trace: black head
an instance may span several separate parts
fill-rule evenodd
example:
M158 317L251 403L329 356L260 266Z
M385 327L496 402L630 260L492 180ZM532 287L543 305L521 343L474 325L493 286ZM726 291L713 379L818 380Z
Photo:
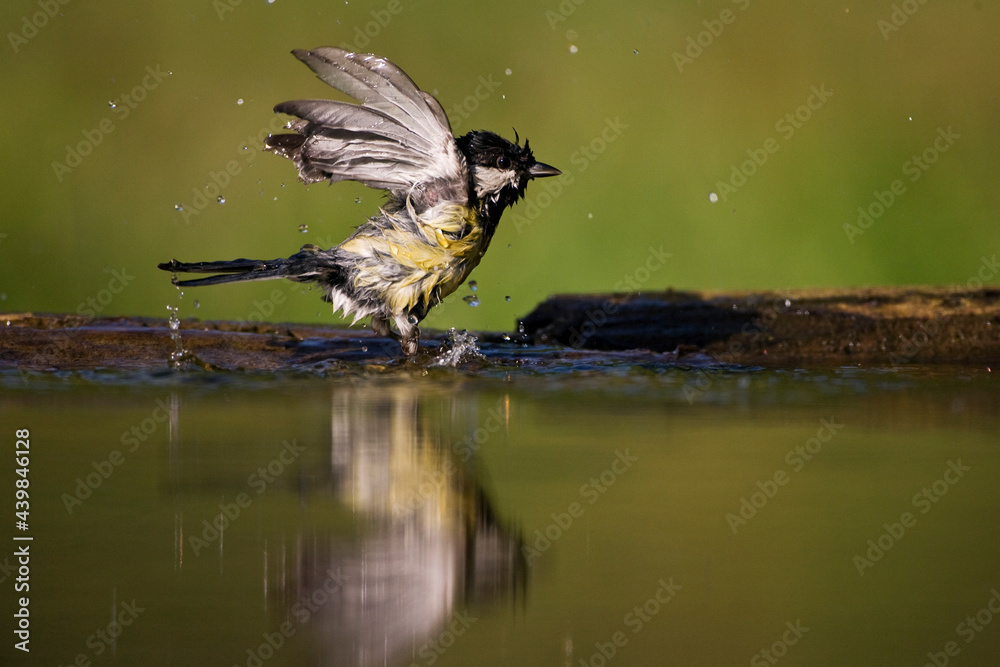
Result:
M558 169L536 161L526 139L523 147L516 142L511 142L494 133L486 131L473 131L455 140L459 149L464 155L470 170L470 178L477 199L489 205L496 206L497 213L523 197L528 180L534 178L559 175Z

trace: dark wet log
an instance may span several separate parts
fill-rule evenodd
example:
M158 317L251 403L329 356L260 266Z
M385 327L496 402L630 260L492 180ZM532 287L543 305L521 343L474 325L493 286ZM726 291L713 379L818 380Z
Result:
M525 335L477 334L483 354L500 363L560 361L588 358L589 362L672 363L703 365L707 362L788 368L856 365L890 367L928 364L997 365L1000 361L1000 289L965 290L944 288L874 288L870 289L726 294L677 292L607 295L571 295L548 298L523 320ZM182 365L235 371L330 370L403 363L399 344L362 329L287 324L181 321L177 341L166 320L154 318L89 318L76 315L21 314L0 315L0 369L28 370L123 369L168 369L172 355L182 351ZM429 363L446 336L425 332L419 363Z
M137 370L170 368L172 355L181 366L199 366L210 369L259 371L307 369L314 364L343 361L389 362L400 355L400 344L373 335L370 331L300 325L200 321L195 319L181 321L177 332L172 331L167 320L156 318L91 318L74 315L42 314L0 314L0 369L37 370L71 370L107 368Z
M1000 360L1000 288L986 288L975 290L941 287L899 287L752 293L704 293L671 291L659 293L553 296L541 304L523 320L524 330L536 344L557 343L580 349L610 350L641 349L663 352L701 350L718 362L775 367L860 365L893 367L923 364L997 364Z

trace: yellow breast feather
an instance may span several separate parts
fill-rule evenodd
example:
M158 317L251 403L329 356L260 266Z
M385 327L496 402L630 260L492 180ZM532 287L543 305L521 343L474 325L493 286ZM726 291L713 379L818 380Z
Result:
M432 304L452 293L479 263L484 239L481 225L474 209L455 203L445 203L418 214L408 204L406 212L390 213L382 211L383 218L394 224L379 229L380 233L356 235L343 244L341 248L359 256L358 270L354 286L373 289L381 293L394 312L399 313L415 308L421 303ZM414 221L421 234L417 235L411 232ZM384 255L390 255L395 262L385 262Z

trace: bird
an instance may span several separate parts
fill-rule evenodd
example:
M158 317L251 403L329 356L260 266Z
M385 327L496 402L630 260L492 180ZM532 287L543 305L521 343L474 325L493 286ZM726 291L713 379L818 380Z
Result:
M295 117L284 127L291 132L268 135L264 149L293 162L303 183L357 181L373 189L387 191L385 204L340 244L327 250L308 243L289 257L270 260L243 259L186 263L172 260L157 267L172 273L172 282L181 288L235 282L280 279L319 285L324 300L354 322L370 316L372 331L398 341L406 358L419 351L419 325L431 309L463 284L487 251L505 209L524 197L529 180L560 175L561 170L536 160L527 140L522 147L517 133L513 142L487 130L474 130L456 138L440 101L418 87L403 70L382 56L329 46L291 52L323 81L359 103L322 99L304 99L278 103L273 112ZM177 280L178 273L214 273L211 277Z

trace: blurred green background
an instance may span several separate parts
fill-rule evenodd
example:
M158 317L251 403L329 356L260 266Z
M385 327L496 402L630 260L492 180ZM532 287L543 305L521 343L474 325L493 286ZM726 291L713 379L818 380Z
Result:
M306 242L332 246L377 209L381 195L356 184L303 187L289 162L260 151L262 137L280 126L270 108L287 99L337 96L289 53L290 49L342 44L388 56L443 103L457 133L483 128L530 138L536 157L566 171L563 183L532 183L526 200L507 213L490 252L475 273L481 306L469 307L465 285L427 319L426 326L509 330L543 298L557 292L609 291L629 277L643 290L789 288L877 284L966 283L1000 247L997 219L1000 135L997 131L1000 7L982 2L763 3L752 0L691 2L515 2L184 0L172 3L9 0L0 8L3 144L0 153L4 195L0 200L0 309L167 316L167 305L179 304L181 318L334 322L318 295L286 281L190 290L181 301L157 262L288 256ZM876 212L886 209L862 234L849 233L861 207ZM645 271L651 248L671 255L658 269ZM907 164L915 155L935 160L925 171Z

